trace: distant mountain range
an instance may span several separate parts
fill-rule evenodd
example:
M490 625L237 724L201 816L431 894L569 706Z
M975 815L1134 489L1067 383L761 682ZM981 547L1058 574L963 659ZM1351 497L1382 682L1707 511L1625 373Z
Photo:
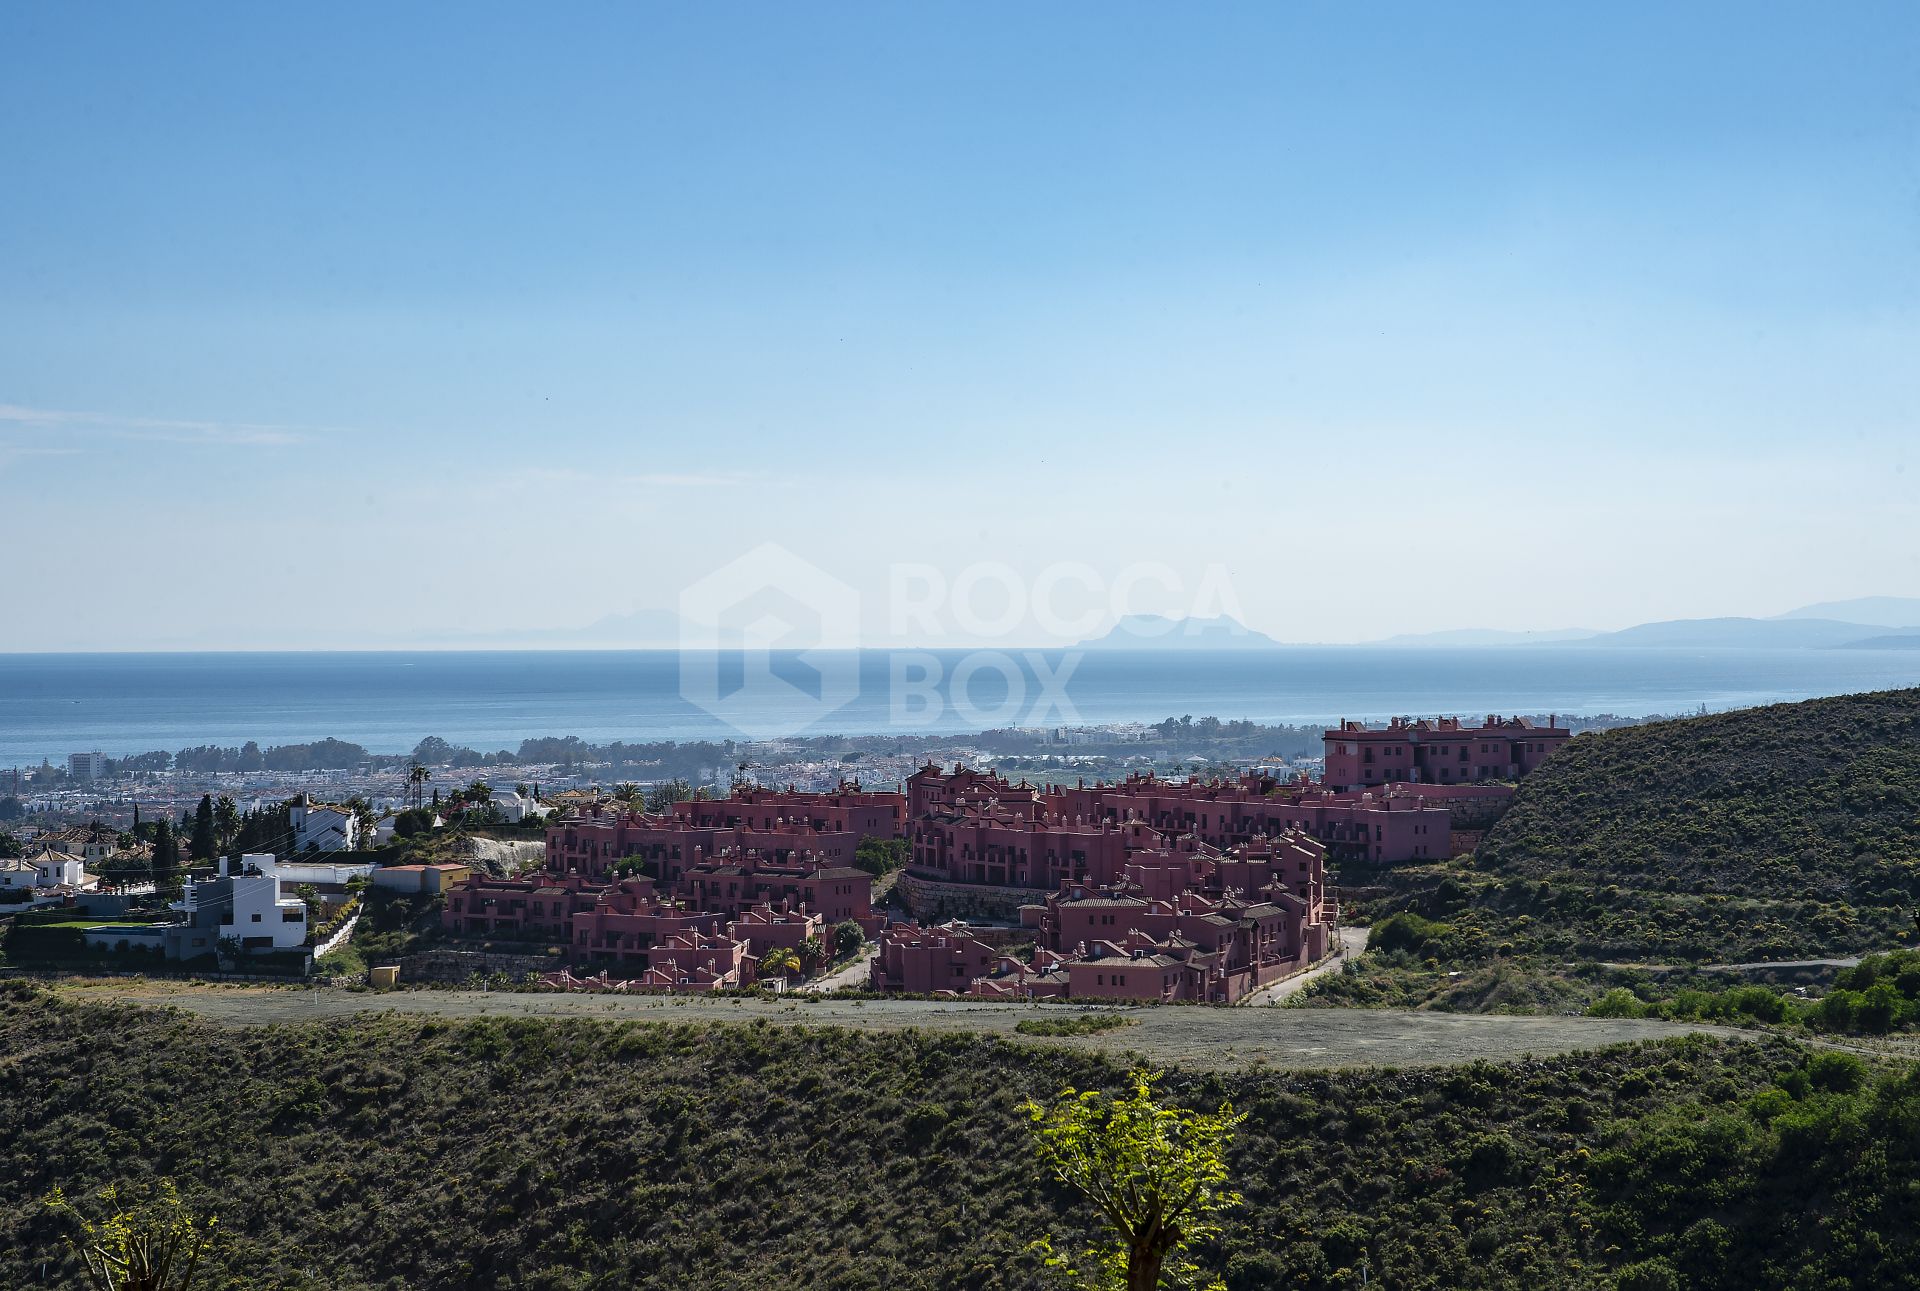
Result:
M1598 629L1574 629L1527 631L1488 629L1460 629L1421 633L1399 634L1368 644L1410 647L1470 647L1538 644L1585 640L1603 635Z
M1532 631L1471 628L1403 634L1361 644L1411 649L1548 646L1576 644L1590 647L1814 649L1920 649L1920 635L1888 634L1887 628L1920 628L1920 598L1870 597L1805 606L1770 618L1728 617L1650 622L1615 631L1575 628ZM1124 616L1106 635L1079 643L1084 649L1278 649L1286 644L1224 616L1178 619L1155 615Z
M1281 643L1226 616L1172 618L1151 614L1123 615L1104 636L1079 642L1079 647L1086 649L1269 649L1281 647Z
M1472 628L1401 634L1357 644L1408 649L1578 646L1631 648L1920 649L1920 599L1882 596L1809 605L1767 618L1729 617L1648 622L1616 631L1569 628L1536 631ZM439 648L672 649L680 645L680 620L672 610L642 610L608 616L584 627L513 630L452 636L431 643ZM1124 615L1103 635L1079 642L1077 648L1091 650L1273 650L1303 643L1283 643L1228 616L1171 617L1153 614Z
M1816 618L1766 619L1730 617L1653 622L1591 637L1582 643L1589 646L1665 647L1825 648L1851 645L1862 640L1884 634L1878 626Z
M1650 622L1611 632L1574 629L1529 632L1471 629L1394 636L1372 644L1415 647L1456 647L1578 643L1594 647L1914 649L1920 638L1887 634L1887 628L1920 628L1920 599L1882 596L1809 605L1769 618L1731 617Z
M1869 649L1920 650L1920 635L1886 635L1847 643L1842 648Z
M1822 619L1889 628L1920 628L1920 598L1876 596L1813 604L1774 617L1780 619Z

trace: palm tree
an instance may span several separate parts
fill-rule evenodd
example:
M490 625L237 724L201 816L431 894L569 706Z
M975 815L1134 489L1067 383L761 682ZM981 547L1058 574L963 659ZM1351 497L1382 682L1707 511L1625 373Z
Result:
M408 778L414 809L419 809L422 805L423 788L430 778L430 774L425 766L415 761L409 768Z
M219 850L223 853L230 848L239 828L240 814L236 803L230 796L222 795L214 804L215 823L219 842Z
M790 977L803 971L801 959L797 952L790 948L779 947L769 950L760 960L759 975L764 978Z

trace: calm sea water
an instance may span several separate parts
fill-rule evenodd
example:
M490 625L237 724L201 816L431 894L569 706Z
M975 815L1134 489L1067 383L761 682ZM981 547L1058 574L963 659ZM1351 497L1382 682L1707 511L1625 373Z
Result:
M94 749L119 754L203 744L283 743L335 737L398 754L430 734L485 750L513 746L525 736L576 735L593 742L773 735L814 715L803 698L746 692L744 733L683 697L678 655L658 652L535 652L0 655L0 767ZM1294 723L1411 714L1512 712L1640 715L1731 707L1920 684L1920 652L1842 650L1669 650L1558 646L1498 649L1409 650L1355 647L1299 648L1253 653L1090 652L1078 658L1061 688L1072 708L1035 707L1045 689L1035 671L1060 672L1063 655L1010 652L1017 681L988 666L956 698L951 676L965 654L912 655L909 675L920 679L930 658L945 676L940 685L921 683L904 713L891 680L902 659L875 650L814 660L858 675L858 694L807 729L813 733L870 733L893 729L955 734L988 726L1152 721L1183 714ZM805 684L806 662L787 658L779 670Z

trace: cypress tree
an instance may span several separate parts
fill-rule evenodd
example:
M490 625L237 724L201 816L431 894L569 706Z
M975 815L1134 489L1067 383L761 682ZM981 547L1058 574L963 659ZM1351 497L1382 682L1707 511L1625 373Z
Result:
M204 795L195 813L190 845L190 859L195 862L211 862L215 859L216 845L213 802L210 795Z
M154 854L152 865L156 883L163 885L167 884L179 867L179 857L176 837L171 821L163 814L155 824L153 839Z

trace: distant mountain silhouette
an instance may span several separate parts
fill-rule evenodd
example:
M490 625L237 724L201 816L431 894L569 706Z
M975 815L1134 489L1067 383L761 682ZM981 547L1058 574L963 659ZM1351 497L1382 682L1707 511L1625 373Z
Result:
M1855 649L1914 650L1920 651L1920 635L1883 635L1845 643L1835 648Z
M1810 618L1786 619L1760 619L1731 617L1653 622L1595 636L1582 643L1594 646L1642 647L1815 648L1842 646L1878 634L1876 627L1856 623Z
M1874 596L1804 606L1774 617L1779 620L1824 619L1863 624L1875 627L1920 628L1920 598L1908 597Z
M1397 634L1369 644L1402 647L1472 647L1552 643L1584 640L1602 635L1599 630L1578 628L1530 631L1467 628L1420 633Z
M1278 649L1281 643L1226 616L1173 618L1149 614L1125 615L1103 636L1078 643L1083 649Z

